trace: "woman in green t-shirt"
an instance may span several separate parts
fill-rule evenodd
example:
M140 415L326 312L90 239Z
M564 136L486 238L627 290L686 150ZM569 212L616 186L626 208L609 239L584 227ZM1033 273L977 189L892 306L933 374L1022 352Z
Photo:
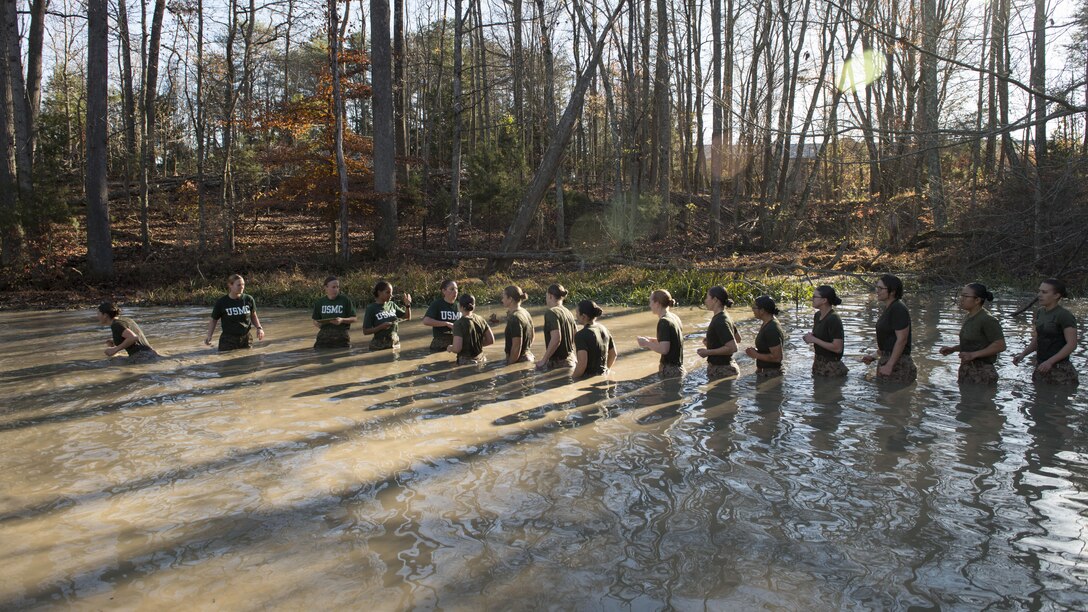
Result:
M445 351L453 341L452 331L454 324L461 316L457 303L458 293L458 285L453 279L445 279L441 285L441 298L433 301L429 306L425 315L422 320L423 325L431 327L433 336L430 348L431 352L438 352Z
M1018 364L1031 353L1036 352L1037 365L1032 376L1034 382L1061 385L1077 385L1079 381L1078 374L1069 360L1078 343L1077 322L1075 316L1059 304L1062 299L1069 296L1066 287L1062 281L1055 279L1049 279L1042 282L1038 290L1038 303L1042 307L1035 312L1035 325L1031 340L1027 347L1013 359L1013 364Z
M312 322L319 331L313 348L342 348L350 346L350 340L349 329L351 324L357 322L357 315L353 304L348 297L340 294L340 280L335 276L330 276L325 279L323 286L326 295L316 300L312 314Z
M753 316L761 322L761 327L755 339L754 346L746 349L745 354L756 360L756 371L757 377L766 377L779 376L784 373L782 365L784 354L783 350L786 337L785 333L776 317L780 312L774 300L766 294L756 298L752 306Z
M863 362L869 364L876 361L878 365L876 376L878 380L908 385L917 379L917 368L911 357L911 318L909 310L901 299L903 295L903 283L897 276L886 274L875 283L876 299L885 306L878 319L875 327L878 350L863 357Z
M734 304L723 286L714 286L708 290L704 299L704 304L707 309L714 313L708 326L703 348L698 349L698 356L708 359L707 372L708 380L734 377L740 374L732 355L738 350L737 343L740 339L739 331L726 310Z
M639 346L654 351L660 355L659 366L659 373L663 378L680 377L684 375L685 371L683 365L683 336L682 325L679 317L669 310L676 302L667 290L655 290L651 295L649 306L653 314L658 317L657 336L652 338L640 336L636 338Z
M596 321L604 312L594 301L584 300L577 305L577 322L584 327L574 335L576 363L571 377L576 380L605 374L614 367L617 355L613 338L607 329Z
M99 325L110 326L112 337L106 343L105 356L112 357L122 350L126 351L130 362L153 360L159 356L150 345L139 326L130 318L120 316L121 312L112 302L103 302L98 308L97 314Z
M848 375L848 370L842 360L844 348L844 328L841 320L834 308L842 303L834 288L828 285L820 285L813 290L812 302L817 311L814 315L813 329L803 337L804 342L814 346L814 357L811 374L815 377L841 378Z
M534 362L534 357L531 348L534 337L534 329L530 314L521 305L528 297L519 286L511 285L504 289L501 299L503 305L507 310L507 320L504 334L505 342L506 361L508 365L523 362Z
M958 352L960 361L957 378L959 383L983 384L990 385L997 384L998 374L994 365L998 354L1006 350L1006 345L1001 325L984 307L987 302L993 302L994 295L981 283L971 283L963 287L959 296L959 307L968 313L962 324L957 345L940 347L939 353L946 356Z
M456 355L458 365L466 365L479 363L483 360L482 355L483 348L494 344L494 335L486 320L482 317L474 313L476 303L473 294L464 294L459 297L458 301L461 317L454 324L452 331L453 340L451 344L446 350Z
M375 285L373 292L375 302L368 305L365 311L363 321L363 334L374 336L369 345L370 350L382 350L389 349L399 346L398 323L402 320L410 320L412 299L409 293L402 293L403 308L392 302L393 287L389 282L382 280Z
M568 293L562 285L554 284L548 288L546 295L546 302L548 309L544 314L544 335L546 343L546 348L544 353L537 363L537 369L544 370L573 367L575 360L574 347L573 343L576 330L576 322L574 317L564 305L564 300Z
M222 352L251 347L251 336L252 330L256 329L258 342L265 338L264 330L257 315L255 301L253 297L244 293L245 281L241 275L235 274L228 277L228 294L218 299L213 308L204 344L210 346L213 334L218 323L222 322L222 330L218 344L218 350Z

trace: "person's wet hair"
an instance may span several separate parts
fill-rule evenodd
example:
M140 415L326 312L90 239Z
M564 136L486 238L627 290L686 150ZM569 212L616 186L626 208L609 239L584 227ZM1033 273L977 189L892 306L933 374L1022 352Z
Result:
M667 308L675 305L676 303L669 291L662 289L654 291L651 295L651 301L659 304Z
M107 301L100 304L98 308L99 312L106 315L110 318L115 318L119 316L120 310L111 302Z
M1060 297L1064 298L1068 297L1068 293L1066 285L1063 281L1056 279L1052 278L1043 281L1044 284L1051 286L1054 290Z
M509 285L504 290L504 295L508 298L517 302L525 301L528 297L520 287L515 285Z
M754 307L758 308L772 315L776 315L780 314L780 310L777 307L774 299L766 295L757 297L754 301Z
M551 295L557 299L564 299L568 295L568 291L560 284L553 284L548 288L547 293Z
M584 300L579 303L577 309L578 313L587 317L592 320L594 320L604 314L600 306L591 300Z
M883 282L888 291L888 293L896 299L901 299L903 295L903 282L897 277L890 274L885 274L878 279Z
M388 281L382 280L378 281L373 290L374 297L376 297L381 293L388 290L392 290L392 286Z
M993 293L988 290L986 286L980 283L974 282L967 285L968 288L974 293L975 297L979 298L984 302L991 302L995 299Z
M474 310L476 303L474 296L471 294L466 293L460 295L458 299L458 303L463 310L470 312Z
M831 285L823 285L816 287L814 291L821 297L828 300L828 302L833 306L841 305L842 301L837 294L836 290Z
M706 292L709 296L719 301L726 308L734 306L734 302L730 297L726 289L722 286L713 286Z

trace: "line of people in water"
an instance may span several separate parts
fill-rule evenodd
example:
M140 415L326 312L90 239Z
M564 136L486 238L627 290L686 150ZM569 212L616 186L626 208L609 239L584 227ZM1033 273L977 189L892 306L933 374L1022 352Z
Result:
M535 336L531 314L521 305L528 297L519 286L506 286L501 299L506 312L504 349L507 363L534 362L539 370L570 369L575 379L601 375L614 367L617 354L612 334L598 321L604 310L590 299L579 302L573 314L563 303L569 292L555 283L547 289L542 356L538 360L532 352ZM1035 353L1034 382L1063 385L1078 385L1078 373L1069 359L1078 344L1077 320L1060 302L1069 295L1063 281L1048 278L1039 285L1032 340L1012 360L1015 365ZM995 361L1007 348L1001 323L985 308L995 297L983 284L971 283L962 288L958 305L965 313L957 345L939 347L942 355L958 354L960 383L995 384L998 379ZM501 322L496 314L489 321L475 313L476 299L470 294L459 294L456 281L446 279L441 286L441 297L430 304L421 322L432 329L431 351L454 353L458 365L481 362L484 348L496 342L491 325ZM861 357L865 364L877 363L876 379L911 384L918 374L911 356L911 313L903 301L903 282L889 273L875 283L876 297L884 306L875 326L877 350ZM834 308L842 302L831 285L816 286L812 294L813 327L802 339L815 350L811 372L814 377L846 377L849 370L843 362L845 338L843 322ZM217 350L227 351L250 347L254 336L263 341L264 333L253 297L244 293L245 279L236 273L228 279L228 291L213 307L204 343L210 346L216 326L222 325ZM735 358L743 338L726 310L734 304L724 286L713 286L705 293L704 306L713 313L698 355L706 360L709 380L739 376ZM659 372L665 378L685 375L683 325L671 308L676 302L667 290L654 290L648 305L658 320L655 337L638 336L637 345L659 354ZM399 305L393 301L393 286L383 279L373 289L374 302L364 308L362 333L371 337L370 350L386 350L399 346L398 325L412 318L412 295L403 292ZM313 305L312 320L317 332L315 348L350 347L350 327L359 321L352 300L340 293L340 279L330 275L323 284L325 294ZM752 344L743 353L755 360L757 377L782 376L786 333L776 316L780 313L773 298L766 295L754 299L751 312L761 324ZM107 301L98 308L99 323L111 327L112 337L105 352L110 357L124 349L134 361L158 356L137 324Z

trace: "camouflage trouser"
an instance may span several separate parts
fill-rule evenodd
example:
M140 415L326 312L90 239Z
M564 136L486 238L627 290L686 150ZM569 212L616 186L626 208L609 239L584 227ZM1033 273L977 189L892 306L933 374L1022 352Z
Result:
M341 325L336 325L328 324L322 326L319 331L313 348L345 348L350 346L350 337L348 327Z
M961 362L959 367L957 379L959 383L990 385L996 384L998 380L998 375L994 364L978 360L973 360L966 362Z
M146 349L135 352L127 357L127 361L130 363L143 363L152 362L156 360L160 357L157 352L147 347Z
M812 367L812 376L817 377L839 378L847 376L849 372L847 367L841 360L831 359L821 355L815 355Z
M683 366L667 364L659 365L659 373L662 378L672 378L683 377L686 372Z
M223 352L251 347L252 342L250 333L243 335L239 335L229 334L224 332L220 334L218 345L218 351Z
M761 379L770 378L776 377L784 375L784 368L756 368L756 376Z
M706 369L708 380L714 380L735 377L739 375L739 371L733 362L726 364L708 364Z
M891 375L885 377L877 372L877 380L904 384L908 384L916 381L917 377L917 368L910 355L901 355L893 368ZM887 357L882 357L878 364L878 369L887 363Z
M1045 384L1058 385L1068 385L1073 386L1078 385L1079 381L1078 375L1070 360L1066 359L1052 366L1049 372L1045 374L1041 373L1036 369L1032 376L1033 382Z
M545 371L549 371L559 369L569 369L575 367L576 363L572 357L568 356L567 358L557 359L551 359L547 361L543 369Z
M466 355L458 354L457 359L457 365L476 365L482 363L487 360L481 354L474 357Z
M446 334L433 337L430 347L430 352L444 352L453 342L453 338L452 334Z
M516 363L534 362L535 358L531 351L526 351L523 356L514 362Z
M400 343L398 334L393 333L386 337L376 337L371 340L369 344L370 350L384 350L391 349L399 345Z

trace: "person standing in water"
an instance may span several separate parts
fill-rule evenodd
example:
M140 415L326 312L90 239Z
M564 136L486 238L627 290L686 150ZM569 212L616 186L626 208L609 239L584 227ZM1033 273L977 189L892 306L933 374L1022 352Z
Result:
M389 282L382 280L377 283L372 291L376 301L366 307L363 320L363 334L374 336L369 345L370 350L382 350L391 349L399 346L398 324L400 320L410 320L412 299L410 294L406 293L402 294L403 307L396 305L392 300L393 287Z
M911 357L911 318L909 310L901 300L903 293L903 283L897 276L886 274L879 279L875 285L876 297L885 307L876 324L876 331L878 350L863 357L863 362L867 364L878 361L877 379L906 385L917 380L917 369Z
M568 294L567 290L560 284L553 284L547 289L546 302L548 309L544 314L544 335L546 343L546 350L536 365L537 369L546 370L573 367L575 362L574 345L574 338L576 331L576 322L574 317L568 309L563 304L565 298Z
M999 380L995 365L998 354L1006 350L1006 344L1000 323L985 309L985 303L993 301L994 295L981 283L971 283L962 288L959 298L959 307L967 313L959 333L959 345L940 347L939 353L946 356L958 352L960 361L957 380L962 383L994 385Z
M663 378L678 377L683 376L685 372L683 365L683 336L682 325L679 317L669 310L676 302L667 290L656 290L651 294L650 305L651 312L659 318L657 326L657 336L654 338L638 336L637 341L640 347L648 349L660 354L659 367L659 373Z
M504 334L505 338L505 350L507 357L507 364L510 365L521 362L534 362L534 357L531 348L534 337L534 329L530 314L521 305L528 297L519 286L511 285L504 289L501 300L507 311L507 320Z
M574 341L576 356L576 364L571 377L576 380L605 374L613 368L617 355L613 338L607 329L595 321L603 314L603 310L593 301L583 300L577 306L577 322L584 327L574 335Z
M462 317L456 321L452 330L453 340L450 346L446 350L457 355L457 365L467 365L480 363L483 348L494 344L494 335L486 320L482 317L474 313L476 303L473 294L463 294L457 299Z
M820 285L813 290L812 302L817 311L814 315L813 330L804 336L803 340L814 347L814 356L812 368L812 376L817 377L839 378L848 376L848 369L842 360L844 349L844 326L834 307L842 303L834 288L828 285Z
M761 321L761 326L755 340L755 346L747 348L745 354L756 360L756 373L759 378L778 376L783 375L784 344L786 335L776 316L780 312L774 300L766 294L755 299L752 308L754 317Z
M431 302L425 315L422 320L423 325L431 327L433 336L430 348L431 352L438 352L445 351L453 341L452 331L455 322L462 317L457 304L458 292L458 286L455 281L448 279L441 282L441 298Z
M1065 284L1058 279L1047 279L1040 284L1037 295L1040 307L1035 314L1035 323L1031 341L1013 360L1013 364L1018 364L1026 357L1035 352L1037 364L1032 376L1034 382L1038 383L1060 385L1078 385L1079 377L1069 358L1078 345L1078 335L1076 318L1060 304L1061 300L1069 296Z
M104 326L108 325L112 333L112 338L106 342L105 356L112 357L122 350L127 352L129 361L148 361L153 360L159 356L151 346L138 324L130 318L120 316L121 312L112 302L103 302L98 308L97 315L99 324Z
M350 346L350 336L349 331L351 324L357 322L356 312L351 300L340 293L340 280L335 276L330 276L325 279L323 287L326 294L315 303L312 315L313 324L319 331L313 348L344 348Z
M709 380L736 377L739 372L733 357L738 349L737 343L740 339L739 331L726 310L734 304L723 286L714 286L708 290L704 299L704 306L713 313L704 342L704 348L698 349L698 355L707 359L707 376Z
M222 352L251 347L252 343L251 331L255 329L257 333L257 341L264 340L264 330L257 315L255 301L253 297L244 293L245 281L241 275L235 274L228 277L228 294L220 298L214 305L204 344L210 346L215 327L222 319L222 331L219 338L218 350Z

